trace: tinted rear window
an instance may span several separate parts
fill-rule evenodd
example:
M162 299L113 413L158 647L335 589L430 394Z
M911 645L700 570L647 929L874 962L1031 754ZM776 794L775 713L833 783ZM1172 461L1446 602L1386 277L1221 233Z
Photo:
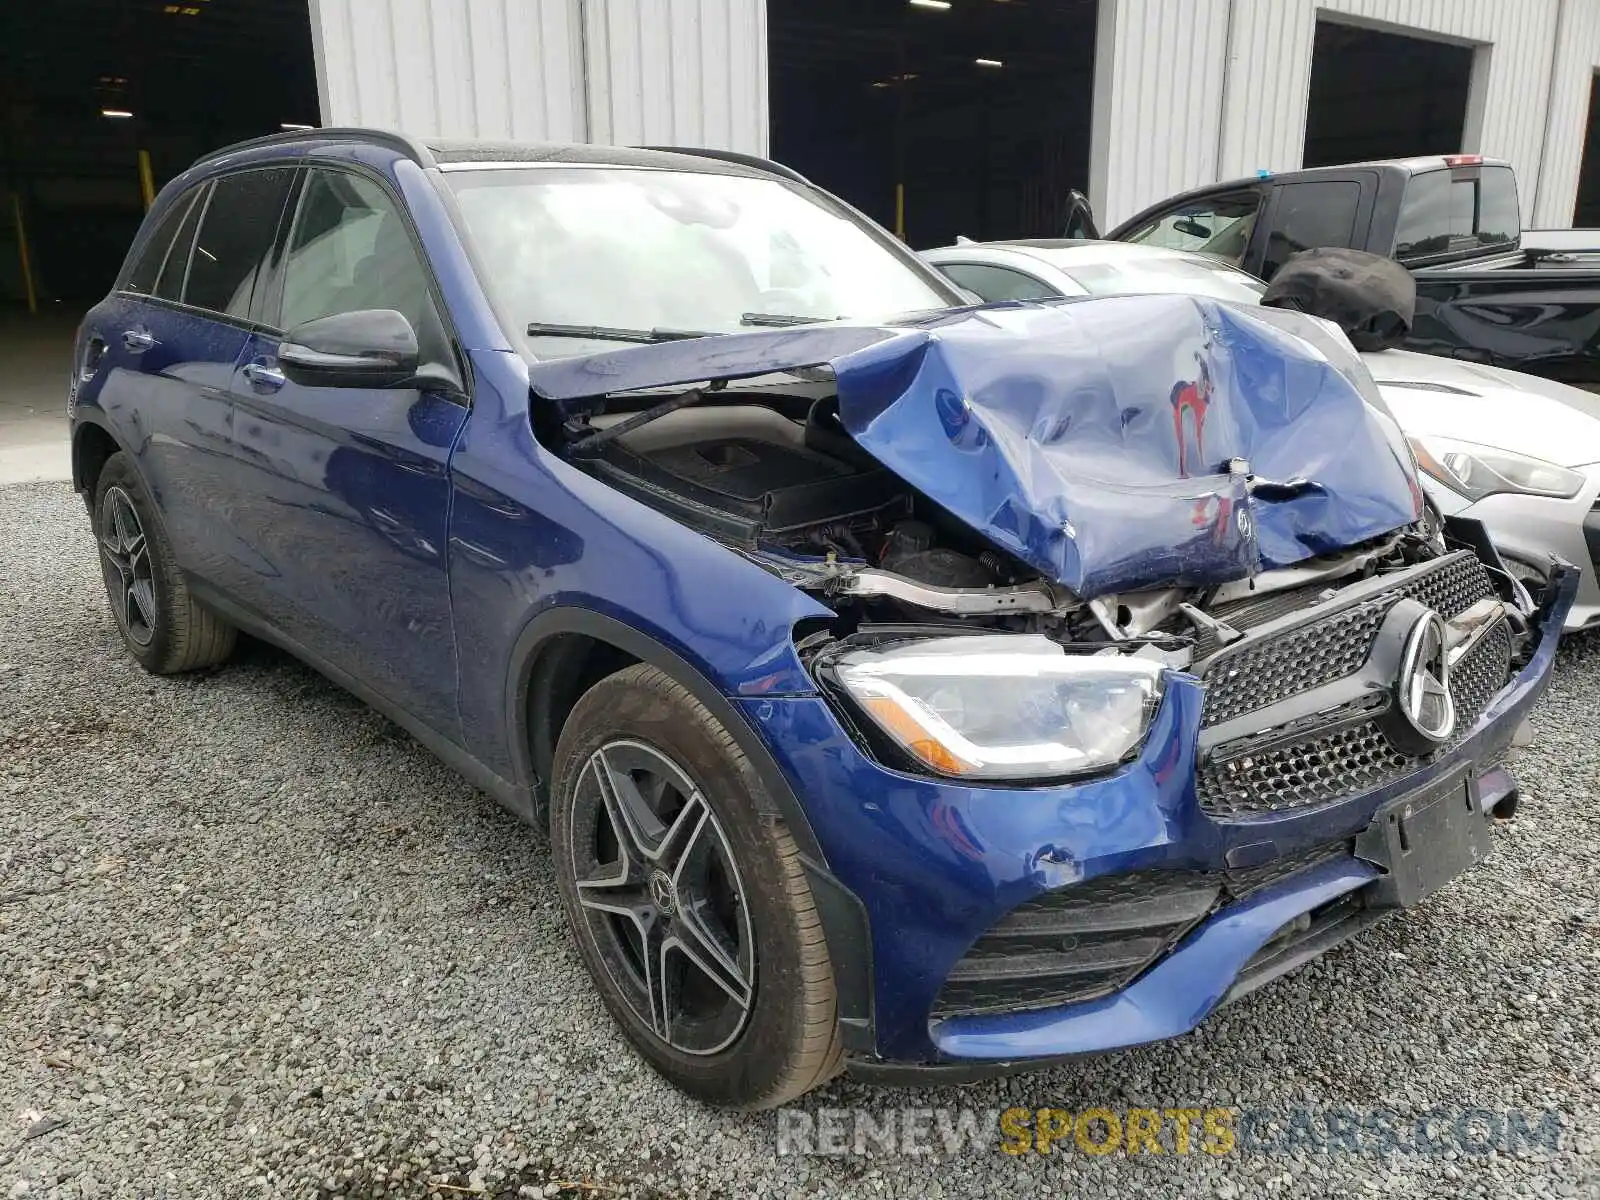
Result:
M176 233L201 189L194 188L184 194L168 208L161 221L144 245L128 270L122 285L123 290L144 294L152 292Z
M152 294L168 300L181 301L196 228L207 202L206 192L209 184L196 189L196 197L185 215L163 265Z
M292 167L249 170L219 180L214 189L195 242L184 299L188 305L243 318L248 314L254 284L269 254L293 177Z
M1514 173L1507 167L1473 167L1432 171L1416 175L1408 183L1398 221L1394 254L1401 260L1516 243L1521 231Z

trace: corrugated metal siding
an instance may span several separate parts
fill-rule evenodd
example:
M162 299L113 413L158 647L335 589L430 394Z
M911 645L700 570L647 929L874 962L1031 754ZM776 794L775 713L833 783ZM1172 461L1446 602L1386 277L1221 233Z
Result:
M1532 220L1534 226L1557 227L1569 226L1573 219L1588 118L1588 107L1595 71L1600 68L1600 0L1565 0L1559 29L1549 110L1545 128L1545 143Z
M761 154L768 144L765 0L584 0L588 74L588 100L592 140L609 143L698 145Z
M1140 207L1173 192L1217 177L1217 117L1224 90L1229 0L1190 0L1178 5L1165 0L1100 0L1089 195L1104 228L1130 215Z
M580 0L314 0L310 1L324 124L398 128L421 135L562 140L585 140Z
M1257 171L1295 169L1302 161L1315 29L1318 16L1492 47L1480 57L1488 76L1474 82L1482 107L1471 149L1512 160L1522 180L1525 217L1537 209L1542 219L1570 216L1587 103L1589 70L1600 58L1600 0L1565 0L1568 10L1552 85L1552 61L1562 0L1200 0L1180 6L1153 0L1101 0L1101 50L1097 63L1094 199L1108 225L1175 191ZM1547 124L1554 161L1543 172ZM1546 203L1537 201L1541 182L1552 192Z
M768 142L765 0L311 0L324 124L386 126L425 135L538 140L689 144L763 153Z

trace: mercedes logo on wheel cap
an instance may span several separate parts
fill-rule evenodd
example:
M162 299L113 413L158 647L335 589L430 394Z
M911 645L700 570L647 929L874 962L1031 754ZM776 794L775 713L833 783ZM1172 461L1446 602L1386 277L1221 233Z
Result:
M1428 742L1436 745L1447 740L1455 729L1456 712L1450 689L1450 668L1445 624L1437 612L1427 609L1413 623L1407 635L1397 680L1395 698L1398 709L1411 728Z
M677 907L677 896L676 889L671 879L664 871L654 871L648 880L648 891L652 902L662 916L672 916Z

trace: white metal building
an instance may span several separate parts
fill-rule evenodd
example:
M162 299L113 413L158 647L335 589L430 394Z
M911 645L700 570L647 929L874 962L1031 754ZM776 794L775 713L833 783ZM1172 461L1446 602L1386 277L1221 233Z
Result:
M1089 192L1103 223L1110 224L1171 192L1223 178L1302 165L1319 23L1346 25L1458 46L1471 53L1459 149L1509 158L1519 170L1526 221L1538 225L1569 225L1579 190L1592 82L1600 61L1600 0L1100 0L1095 8ZM568 139L640 144L691 144L768 153L768 0L310 0L323 122L373 124L460 136ZM953 0L954 4L999 4L1009 0Z

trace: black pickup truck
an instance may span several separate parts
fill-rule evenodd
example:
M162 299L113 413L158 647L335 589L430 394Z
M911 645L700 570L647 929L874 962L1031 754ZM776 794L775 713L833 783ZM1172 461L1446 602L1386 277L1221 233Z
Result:
M1312 247L1348 247L1393 257L1412 271L1418 284L1416 317L1409 348L1477 361L1581 384L1600 385L1600 231L1522 231L1515 176L1509 164L1475 155L1448 155L1271 173L1185 192L1146 209L1107 234L1108 238L1207 253L1268 280L1293 253ZM1075 193L1069 235L1094 236L1092 215Z

